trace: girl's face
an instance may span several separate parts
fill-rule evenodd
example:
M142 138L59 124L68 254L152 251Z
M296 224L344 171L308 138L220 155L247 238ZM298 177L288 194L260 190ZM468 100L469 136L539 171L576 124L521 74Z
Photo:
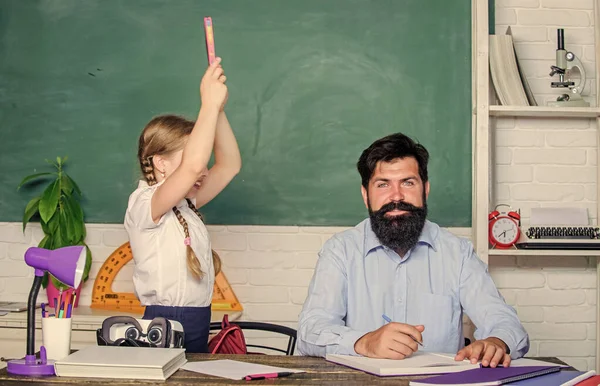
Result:
M164 179L168 178L180 165L182 160L183 148L173 153L169 156L163 158L163 161L165 177ZM205 167L201 174L199 178L191 187L187 194L186 193L186 198L192 198L196 197L197 191L201 188L204 181L208 175L208 169ZM159 181L163 179L161 178Z

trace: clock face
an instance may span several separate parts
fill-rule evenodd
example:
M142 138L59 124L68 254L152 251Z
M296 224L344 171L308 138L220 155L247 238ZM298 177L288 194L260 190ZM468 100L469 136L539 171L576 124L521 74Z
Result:
M518 226L512 219L508 218L500 218L492 225L491 233L496 241L503 244L511 244L517 241L519 236L518 231Z

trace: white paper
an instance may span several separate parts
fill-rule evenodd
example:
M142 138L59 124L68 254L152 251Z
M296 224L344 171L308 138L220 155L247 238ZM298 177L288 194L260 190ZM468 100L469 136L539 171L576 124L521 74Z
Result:
M301 373L305 370L290 369L238 361L230 360L208 360L210 361L190 362L181 367L182 369L199 373L236 380L240 380L249 375L269 373L280 372L286 372Z
M534 226L553 225L589 226L588 212L586 208L571 208L563 207L561 208L531 208L531 212L530 225Z
M528 358L519 358L521 359L516 359L511 361L510 366L511 367L533 366L546 366L550 365L553 366L566 367L570 367L567 365L565 365L553 363L545 361L536 360Z

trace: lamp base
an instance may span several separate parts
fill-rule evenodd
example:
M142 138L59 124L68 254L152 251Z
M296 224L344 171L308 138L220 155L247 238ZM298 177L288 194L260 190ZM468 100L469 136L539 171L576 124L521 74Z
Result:
M41 360L36 359L35 355L28 355L23 359L18 359L7 361L7 372L14 375L35 376L46 376L55 375L54 364L54 360Z

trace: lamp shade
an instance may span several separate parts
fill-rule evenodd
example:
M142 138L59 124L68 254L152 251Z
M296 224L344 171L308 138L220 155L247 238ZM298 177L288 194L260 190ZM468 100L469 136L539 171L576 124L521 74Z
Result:
M74 288L78 287L81 281L84 271L86 260L86 250L85 246L70 246L52 250L35 247L30 247L25 254L25 263L36 270L35 275L42 276L44 271L47 271L63 283Z

